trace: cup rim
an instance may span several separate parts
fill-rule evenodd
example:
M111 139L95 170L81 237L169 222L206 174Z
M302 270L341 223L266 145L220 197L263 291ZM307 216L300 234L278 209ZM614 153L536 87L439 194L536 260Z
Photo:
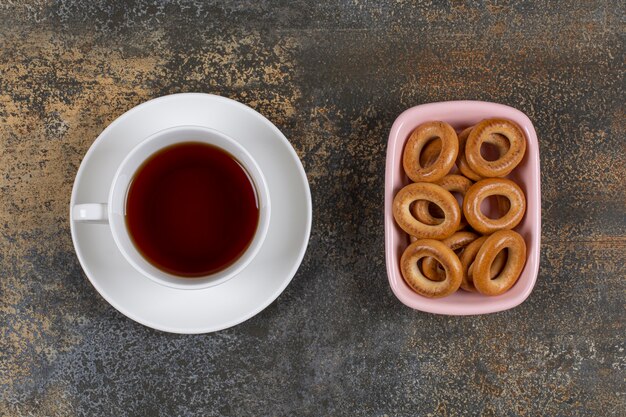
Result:
M248 266L258 253L266 237L269 226L271 207L268 185L261 169L245 147L229 136L218 130L198 125L179 125L157 131L144 139L131 149L117 168L109 191L107 208L110 228L116 245L126 260L140 273L158 284L177 289L187 290L207 288L221 284L231 279ZM231 155L247 172L256 190L259 208L259 219L256 231L252 240L247 248L235 261L225 268L212 274L198 277L188 277L178 276L159 269L148 261L138 250L132 242L123 216L128 188L136 172L148 158L164 148L177 144L187 142L195 142L206 143L219 148ZM183 132L206 135L199 139L189 139L187 134L185 139L171 140L150 151L132 169L132 174L123 180L121 175L134 158L150 143L166 135ZM215 137L237 150L238 155L216 143ZM121 200L115 196L120 192L124 195ZM121 201L121 205L116 202Z

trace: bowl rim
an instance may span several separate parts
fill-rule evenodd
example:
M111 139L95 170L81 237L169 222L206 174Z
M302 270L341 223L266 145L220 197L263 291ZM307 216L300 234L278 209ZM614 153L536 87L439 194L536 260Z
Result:
M411 308L425 312L446 315L473 315L495 313L513 308L524 302L533 290L537 279L540 259L541 219L540 149L534 125L527 115L515 108L500 103L470 100L458 100L420 104L403 111L395 120L390 131L387 146L384 197L385 256L388 281L393 293L401 302ZM446 120L446 115L450 116L461 111L467 111L468 106L479 107L482 112L492 114L492 117L501 117L514 120L523 128L527 141L527 161L535 167L536 174L526 183L528 188L527 193L536 200L536 210L526 213L526 221L530 222L530 233L533 237L533 243L527 253L527 264L523 273L529 268L530 278L526 279L523 291L516 295L506 297L507 293L489 299L498 301L471 305L458 305L454 307L446 304L435 302L444 299L430 299L413 292L407 293L400 290L400 284L404 282L397 267L393 268L394 263L399 263L397 249L392 235L398 227L393 219L392 208L394 192L393 170L397 168L396 148L406 142L406 138L399 137L400 130L407 123L412 125L411 130L424 121L415 115L427 110L440 116L436 120Z

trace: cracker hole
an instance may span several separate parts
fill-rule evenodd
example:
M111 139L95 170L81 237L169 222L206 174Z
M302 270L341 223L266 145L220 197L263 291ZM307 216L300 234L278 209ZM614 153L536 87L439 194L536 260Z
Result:
M480 209L483 214L490 219L494 220L499 219L505 215L509 211L510 207L510 202L506 197L502 196L493 195L485 198L481 203Z
M424 145L420 154L420 165L425 168L431 166L439 157L441 153L441 139L438 137L434 137L429 139L427 143ZM438 147L438 149L436 152L432 150ZM439 143L437 146L437 142Z
M430 215L434 217L443 221L445 217L445 213L443 211L436 203L430 202L429 203L428 208Z
M423 258L418 261L422 263L419 266L422 273L428 280L435 282L440 282L444 280L445 280L445 269L444 269L442 264L436 259L434 259L435 264L435 268L436 274L442 277L442 279L433 279L428 276L424 273L423 264L423 260L426 258Z
M494 259L494 261L491 266L490 273L491 280L497 279L499 275L503 272L508 260L508 255L509 253L508 248L504 248L503 250L498 253ZM498 256L504 256L500 265L498 265Z
M481 146L481 156L487 161L494 161L500 158L500 153L497 147L491 143L483 142Z

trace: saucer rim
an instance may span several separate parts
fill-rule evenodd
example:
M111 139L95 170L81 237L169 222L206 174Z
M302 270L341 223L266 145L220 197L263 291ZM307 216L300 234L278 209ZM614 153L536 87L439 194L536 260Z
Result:
M75 176L70 199L69 210L70 231L75 252L85 275L101 297L120 313L134 321L147 327L160 331L179 334L196 334L209 333L227 329L237 325L257 315L275 301L290 283L300 267L309 243L312 227L312 200L309 182L301 161L294 148L282 132L268 119L260 113L248 106L233 99L213 94L193 92L195 93L178 93L157 97L141 103L128 110L118 117L105 128L92 143L83 158ZM137 315L129 311L117 302L99 285L97 280L92 278L93 272L89 266L78 244L74 221L71 215L72 208L76 203L76 196L79 183L86 169L86 165L96 151L97 145L104 140L112 129L138 111L167 100L185 99L189 97L198 97L225 102L249 113L270 128L286 148L296 164L300 182L304 191L307 209L304 215L306 223L297 256L293 258L295 262L283 281L274 292L249 312L237 318L218 325L202 327L174 327L153 322ZM197 291L210 292L213 287L194 290L180 290L169 287L163 286L168 291ZM147 281L152 285L161 285L152 281L146 276ZM264 241L261 248L268 242ZM250 266L248 265L240 273Z

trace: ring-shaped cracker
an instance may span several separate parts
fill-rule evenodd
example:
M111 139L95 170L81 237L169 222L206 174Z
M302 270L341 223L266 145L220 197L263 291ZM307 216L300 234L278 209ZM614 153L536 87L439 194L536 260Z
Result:
M417 293L426 297L435 298L443 297L451 294L459 288L462 278L462 273L461 264L456 254L442 242L431 239L420 239L408 246L401 257L400 264L400 269L406 283ZM443 281L434 281L427 278L420 270L418 266L418 260L428 257L433 257L441 264L445 272L445 277Z
M498 295L503 293L510 289L517 281L524 267L526 260L526 245L524 239L516 232L509 230L502 230L495 233L486 238L479 250L475 258L473 265L473 284L480 293L486 295ZM491 269L495 259L505 249L507 249L507 258L505 266L499 274L493 279L491 275Z
M420 125L412 132L405 146L403 157L403 166L406 174L413 182L434 182L444 177L450 171L454 164L458 154L458 139L455 131L449 124L439 121L427 122ZM441 149L437 157L431 165L423 166L420 160L421 154L425 146L437 138L441 140Z
M418 238L443 239L452 235L457 229L460 223L461 213L458 203L453 195L438 185L430 183L414 183L406 186L397 193L393 201L392 211L397 224L406 232L410 235ZM445 216L443 221L439 224L435 225L428 225L416 219L411 212L411 206L415 201L424 200L435 203L443 210Z
M448 175L435 183L452 193L457 192L464 198L467 191L471 186L473 184L471 180L461 175L451 174L453 175ZM412 213L415 218L424 223L430 225L435 225L440 223L444 220L443 218L435 217L431 214L428 201L417 201L412 208ZM457 230L461 230L468 225L462 214L460 223Z
M472 228L483 234L490 234L496 231L501 230L511 229L518 225L523 218L526 208L526 202L524 194L520 187L513 181L503 178L489 178L477 182L469 188L465 195L463 205L463 213L465 218ZM503 216L497 219L491 219L482 212L481 207L483 200L490 196L502 196L509 200L509 209Z
M509 174L522 160L526 150L526 142L524 134L519 126L513 122L505 119L489 119L479 122L470 132L464 147L464 153L468 164L472 171L482 177L503 177ZM509 141L509 147L506 153L497 159L492 161L485 160L481 153L481 147L483 143L488 141L494 136L504 136Z
M474 126L465 129L458 135L459 143L459 149L456 164L461 173L472 180L477 181L484 179L471 169L467 162L465 154L465 148L467 139ZM497 150L500 158L508 152L509 148L509 143L505 138L500 135L491 135L485 139L485 143L488 143L494 146Z

